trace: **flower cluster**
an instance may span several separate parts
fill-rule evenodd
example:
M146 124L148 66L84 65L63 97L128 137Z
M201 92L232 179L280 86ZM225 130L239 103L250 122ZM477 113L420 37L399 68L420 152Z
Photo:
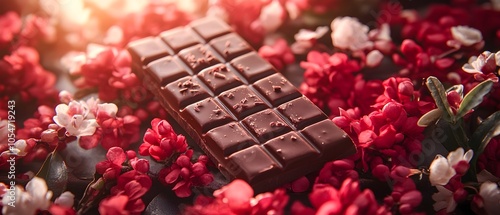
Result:
M131 167L131 169L141 173L147 174L149 170L149 161L142 159L137 158L135 152L130 150L125 153L123 149L119 147L111 147L107 152L106 156L107 160L99 162L96 166L96 172L102 176L106 180L114 180L119 177L122 172L123 166Z
M298 201L294 202L292 206L292 214L389 214L389 212L385 206L381 206L378 204L372 191L368 189L361 191L359 186L359 182L348 179L342 183L341 187L337 189L329 185L323 184L317 184L313 187L313 191L310 193L309 198L313 208L309 208Z
M193 152L192 150L188 150L185 154L178 156L175 162L168 166L160 170L158 178L161 183L172 188L176 195L177 196L182 198L191 196L192 192L192 187L201 187L209 185L214 179L212 174L207 170L208 157L204 155L199 156L197 162L191 163Z
M77 101L70 98L69 104L59 104L56 108L56 114L53 118L55 123L59 126L66 129L67 136L74 136L79 137L79 143L82 148L88 149L93 148L100 144L106 149L116 146L127 149L129 145L139 139L138 133L140 122L137 117L128 115L123 117L117 117L117 113L118 109L116 105L112 103L100 103L98 99L90 98L85 101Z
M227 185L216 191L213 194L215 198L212 198L201 195L196 198L194 205L186 208L185 211L186 214L200 215L217 213L226 215L239 214L283 214L284 210L289 198L283 189L278 189L273 192L262 193L254 197L254 191L246 182L236 179Z
M375 171L378 165L388 165L387 170L396 165L406 165L413 166L418 164L411 162L411 155L419 154L421 150L421 146L420 142L424 137L422 133L423 129L417 125L418 119L425 113L433 108L432 103L420 100L418 91L415 91L412 83L409 79L401 78L389 78L383 82L383 93L377 98L372 106L375 110L366 115L361 115L358 109L340 110L340 115L332 120L340 127L350 134L358 148L358 153L355 160L361 159L361 167L366 171L370 170Z
M26 189L24 189L20 186L17 186L13 189L7 189L3 183L0 184L4 188L0 191L0 195L2 198L2 214L8 215L23 214L36 214L36 212L47 211L51 212L53 214L76 214L73 208L74 200L74 195L70 192L64 192L51 203L51 199L53 195L52 191L48 190L47 184L44 179L37 177L33 177L26 185Z
M117 179L117 184L111 188L110 192L111 196L103 200L102 201L99 206L99 212L102 214L121 214L125 212L136 215L141 214L145 207L142 197L152 186L152 181L149 176L141 172L134 170L132 170L127 172L120 175Z
M444 210L448 213L453 211L459 202L466 200L468 192L464 189L464 185L461 181L461 177L466 174L466 173L469 168L469 161L472 159L473 153L472 149L464 153L464 148L458 148L457 150L450 152L446 159L442 155L437 155L435 159L431 164L429 168L429 179L431 184L437 188L438 192L433 195L432 197L435 202L434 207L436 211Z
M275 41L275 43L271 46L263 46L258 50L259 55L265 59L270 63L276 68L279 70L283 70L284 69L286 65L288 65L292 64L295 60L295 58L293 54L291 49L288 47L287 42L283 39L279 39Z
M151 121L151 128L148 128L144 136L143 141L139 148L139 154L145 156L149 155L150 156L157 161L161 162L173 156L187 151L187 145L186 138L182 135L177 135L170 124L167 121L156 118Z

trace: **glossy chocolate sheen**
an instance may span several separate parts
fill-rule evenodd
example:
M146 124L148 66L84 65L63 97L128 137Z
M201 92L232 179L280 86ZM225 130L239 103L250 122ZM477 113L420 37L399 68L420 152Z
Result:
M211 18L204 18L193 22L187 26L173 29L162 33L157 37L150 37L131 42L128 48L133 60L133 70L143 81L144 85L153 93L172 116L197 142L209 157L217 164L219 169L230 179L239 178L248 181L257 192L267 191L320 168L327 161L343 158L352 154L356 151L351 139L326 116L323 112L304 96L282 75L276 69L257 54L247 43L222 21Z

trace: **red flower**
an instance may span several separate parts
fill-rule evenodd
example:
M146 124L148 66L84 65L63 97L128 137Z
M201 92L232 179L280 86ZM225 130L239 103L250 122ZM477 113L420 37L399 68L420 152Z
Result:
M144 203L141 198L150 188L152 186L152 182L148 175L133 170L122 174L117 179L117 184L111 188L111 196L100 202L99 209L100 214L141 214L145 208Z
M299 202L295 202L292 206L292 214L371 214L387 214L390 212L383 206L379 206L371 190L367 190L361 191L359 187L359 182L348 179L343 182L343 183L339 190L329 185L323 184L316 184L313 189L312 193L309 195L309 199L313 207L314 208L309 208L303 205Z
M0 16L0 29L3 29L0 33L0 53L3 53L7 48L13 40L16 34L21 31L22 22L18 14L14 12L10 11Z
M126 209L125 208L129 199L127 195L119 195L115 196L112 196L103 200L102 201L99 205L99 213L103 215L123 215Z
M144 156L149 155L157 161L163 161L176 153L184 153L187 149L187 145L185 137L182 135L177 135L170 124L167 121L156 118L151 121L151 129L148 128L144 136L143 141L144 141L139 148L139 154Z
M105 161L100 162L96 164L96 172L99 174L103 175L103 178L107 180L112 180L116 178L120 175L122 168L123 163L127 160L127 157L125 153L122 148L118 147L113 147L108 150L108 151L106 155L107 160Z
M343 160L338 160L326 163L320 171L318 176L315 182L317 184L329 184L336 188L340 188L343 181L349 178L355 181L358 180L359 176L356 170L354 170L355 165L353 161L349 159L341 159Z
M39 54L35 49L25 46L20 46L9 55L4 56L0 61L0 97L5 97L8 95L10 99L18 96L21 102L27 102L35 99L39 102L45 104L49 103L55 100L56 96L56 91L54 87L56 79L55 75L43 69L39 62Z
M486 170L495 176L500 178L500 138L496 137L498 138L493 138L488 144L481 155L479 157L477 164L478 168L478 172L484 169Z
M316 51L310 51L307 57L307 61L300 64L306 70L304 74L304 81L301 85L300 88L303 94L307 96L313 102L321 108L327 108L331 111L331 115L337 116L339 113L337 108L342 108L346 109L348 106L347 101L353 89L355 79L353 73L358 72L361 68L358 62L349 59L347 55L342 53L336 53L330 56L326 53L320 53Z
M275 41L275 43L271 46L263 46L258 50L259 55L265 59L269 62L276 68L281 71L288 65L293 63L295 60L295 58L290 48L287 43L284 39L281 38Z
M256 215L261 214L275 214L279 215L284 213L284 208L288 201L288 197L283 189L278 189L273 192L262 193L253 198L254 193L251 187L246 182L239 179L237 179L213 193L214 198L209 198L202 195L198 196L193 206L184 209L186 214L200 215L219 214L225 215L246 214Z
M185 154L179 156L175 162L169 167L160 170L159 175L159 181L168 186L173 186L172 190L174 191L177 196L182 198L191 196L191 187L194 186L198 187L205 186L209 184L213 181L213 176L208 170L206 166L208 161L208 157L201 155L196 163L191 163L192 151L188 150Z

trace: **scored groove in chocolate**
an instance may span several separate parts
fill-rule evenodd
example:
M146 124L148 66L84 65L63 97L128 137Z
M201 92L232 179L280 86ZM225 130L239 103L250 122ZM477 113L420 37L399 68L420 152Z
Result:
M333 124L324 113L300 93L288 80L276 71L273 66L263 59L242 39L220 20L206 18L192 22L188 27L173 29L162 33L156 38L149 37L130 43L128 49L133 58L133 69L144 82L154 81L145 84L160 100L167 110L197 142L225 175L231 178L241 178L248 181L258 192L273 188L281 184L320 168L324 162L344 157L355 152L355 148L350 139L344 132ZM158 40L164 44L158 45ZM326 130L328 134L321 133Z

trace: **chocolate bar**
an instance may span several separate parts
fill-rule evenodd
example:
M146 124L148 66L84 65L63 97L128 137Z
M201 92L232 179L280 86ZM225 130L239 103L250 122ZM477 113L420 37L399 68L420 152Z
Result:
M133 71L142 79L144 84L158 99L170 114L197 143L214 162L223 174L230 179L239 178L247 181L259 192L274 188L320 168L325 162L346 157L357 151L351 139L326 116L323 112L304 96L281 74L276 69L257 54L255 50L222 21L210 17L194 21L187 26L174 29L162 33L157 37L149 37L131 42L128 47L133 60Z

